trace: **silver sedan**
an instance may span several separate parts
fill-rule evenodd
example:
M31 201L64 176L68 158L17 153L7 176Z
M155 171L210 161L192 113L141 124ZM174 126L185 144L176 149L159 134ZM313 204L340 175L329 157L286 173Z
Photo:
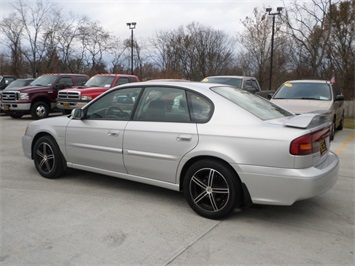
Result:
M80 109L74 109L71 115L57 117L31 122L27 128L22 140L24 155L33 160L37 170L44 178L56 178L64 174L66 167L79 169L162 187L183 192L188 203L195 212L204 217L218 219L225 217L236 208L243 208L253 204L291 205L296 201L314 197L330 189L336 182L338 175L339 161L337 156L330 151L330 137L331 122L325 113L309 113L296 116L262 98L232 87L208 83L190 82L141 82L113 88Z

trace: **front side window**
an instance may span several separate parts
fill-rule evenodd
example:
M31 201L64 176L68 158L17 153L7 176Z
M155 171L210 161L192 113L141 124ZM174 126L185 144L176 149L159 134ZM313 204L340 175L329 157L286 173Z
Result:
M261 119L264 120L274 119L293 115L289 112L261 97L256 96L246 91L240 90L236 90L230 87L214 87L210 89L218 94L229 100Z
M32 82L31 85L36 86L52 86L52 85L56 80L58 76L59 75L43 75L39 77Z
M95 101L86 109L86 119L105 120L129 120L136 103L139 95L142 89L140 88L126 88L122 89L114 90L106 94Z

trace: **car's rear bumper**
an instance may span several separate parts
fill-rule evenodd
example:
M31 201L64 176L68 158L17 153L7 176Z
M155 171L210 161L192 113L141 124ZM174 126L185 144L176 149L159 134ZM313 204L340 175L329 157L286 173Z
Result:
M318 166L304 169L290 169L266 167L246 165L239 166L242 172L238 172L242 182L246 185L250 194L253 203L259 204L282 205L291 205L296 201L315 197L329 190L336 182L338 178L339 160L336 154L329 152L328 158Z

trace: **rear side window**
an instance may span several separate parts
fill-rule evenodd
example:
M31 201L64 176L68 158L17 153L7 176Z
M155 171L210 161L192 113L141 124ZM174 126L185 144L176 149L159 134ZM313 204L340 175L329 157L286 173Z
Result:
M263 120L275 119L278 118L292 115L293 114L272 103L268 100L258 96L252 94L246 91L242 90L237 90L230 87L212 87L211 90L231 101L259 118Z
M78 76L77 78L76 76L77 85L82 86L85 84L88 79L87 78L82 76Z
M171 122L190 122L191 120L189 113L186 96L186 93L184 89L177 88L163 87L146 87L140 99L134 119L141 121L148 121Z
M127 83L129 83L129 79L126 77L119 77L119 78L116 83L116 86Z
M62 84L61 83L65 85L66 86L72 86L74 85L73 81L71 77L63 77L59 79L58 84Z

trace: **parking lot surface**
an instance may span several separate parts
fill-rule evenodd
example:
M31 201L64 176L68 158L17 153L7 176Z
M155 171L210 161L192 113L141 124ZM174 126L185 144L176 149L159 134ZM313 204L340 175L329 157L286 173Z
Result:
M194 213L185 201L182 193L87 172L71 170L64 177L54 180L43 179L37 172L32 161L25 158L22 151L21 140L27 124L32 121L30 118L14 119L1 114L0 119L0 208L1 237L0 248L0 265L238 265L242 264L253 265L257 264L276 265L355 265L355 195L354 190L355 130L345 129L336 133L331 149L339 155L341 164L339 178L335 186L328 192L314 199L299 202L287 207L265 206L256 205L247 210L241 211L236 210L228 219L217 221L205 219Z

